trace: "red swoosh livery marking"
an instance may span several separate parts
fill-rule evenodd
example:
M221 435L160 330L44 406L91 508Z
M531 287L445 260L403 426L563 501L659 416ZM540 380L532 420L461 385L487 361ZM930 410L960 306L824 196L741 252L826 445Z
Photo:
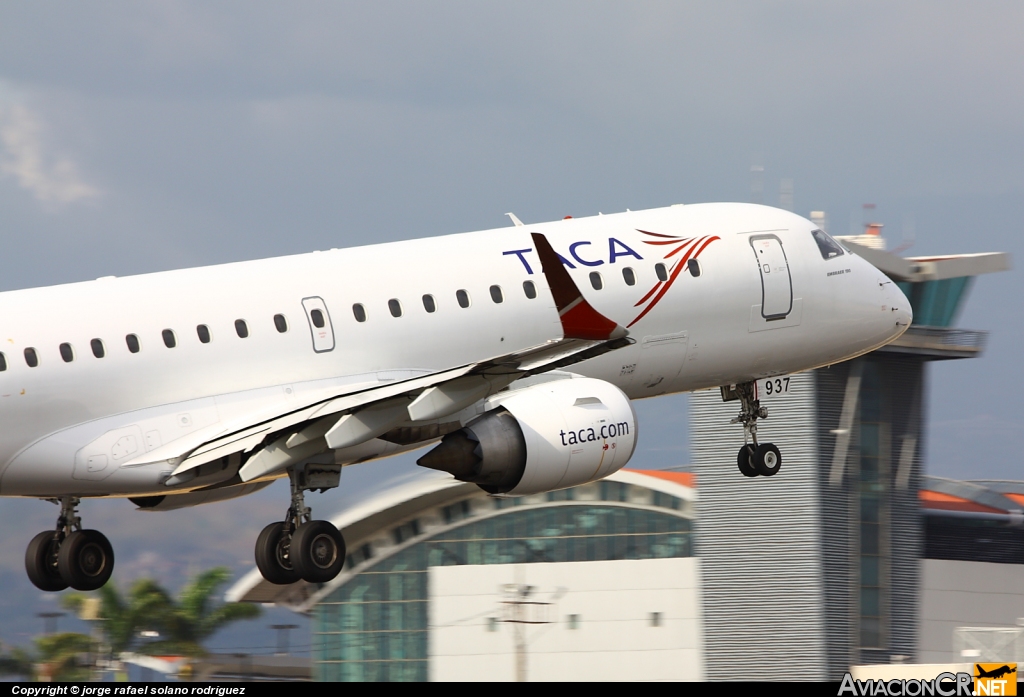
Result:
M674 249L666 254L663 259L667 260L679 253L685 251L683 255L674 261L671 267L668 281L659 281L635 304L636 308L648 303L626 327L631 327L635 324L655 307L670 289L686 266L690 258L697 258L712 242L721 239L717 236L705 236L698 238L684 238L641 230L637 230L643 234L663 239L651 240L642 240L645 244L658 246L667 245L675 245Z
M547 281L557 308L565 339L597 340L604 341L626 336L627 332L615 322L598 312L585 300L560 259L544 236L538 233L532 233L532 238L542 265L542 271Z

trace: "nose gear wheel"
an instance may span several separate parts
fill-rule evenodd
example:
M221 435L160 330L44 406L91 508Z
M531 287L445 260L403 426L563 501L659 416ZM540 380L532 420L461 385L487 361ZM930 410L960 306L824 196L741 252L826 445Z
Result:
M754 454L754 447L748 443L740 448L737 458L737 463L739 471L746 477L754 477L758 476L758 472L751 462Z
M757 437L757 420L768 418L767 409L760 405L755 382L751 381L733 386L722 386L721 391L723 401L739 400L741 404L740 413L729 422L735 424L743 424L745 443L737 455L737 467L745 477L774 476L781 469L782 457L778 448L773 443L759 443Z
M766 476L774 476L779 470L782 463L781 453L775 445L770 443L762 443L756 449L752 458L752 464L759 475Z

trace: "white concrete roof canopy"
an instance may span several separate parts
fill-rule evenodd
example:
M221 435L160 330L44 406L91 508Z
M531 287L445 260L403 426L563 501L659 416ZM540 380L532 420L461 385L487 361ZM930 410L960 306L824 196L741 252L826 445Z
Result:
M399 483L332 517L331 521L344 535L350 553L370 541L392 545L387 536L395 527L413 519L424 520L434 511L464 499L488 501L489 497L475 485L457 481L442 473L430 473L409 482ZM346 567L337 578L321 587L302 581L286 586L273 585L264 580L255 567L227 590L225 600L229 602L257 602L281 605L299 612L308 612L317 601L339 587L362 569L361 563L353 568ZM604 479L674 496L692 504L697 501L697 491L689 486L638 471L622 470ZM546 501L546 494L523 498L530 502ZM394 545L396 551L405 545Z

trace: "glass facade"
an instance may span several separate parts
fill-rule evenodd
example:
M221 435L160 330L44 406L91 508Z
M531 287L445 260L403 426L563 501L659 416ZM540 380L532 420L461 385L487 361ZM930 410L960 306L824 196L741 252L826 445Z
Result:
M859 452L859 475L855 484L856 510L859 521L859 579L858 583L859 617L859 644L861 648L885 648L887 558L885 526L887 509L886 489L888 424L883 415L883 385L878 364L869 360L865 362L860 393Z
M575 489L550 493L540 503L534 498L465 500L443 507L440 512L446 526L392 555L386 556L348 580L315 606L313 616L314 676L323 681L425 681L428 677L427 570L430 566L495 564L687 557L693 554L691 521L680 513L686 504L674 496L645 490L646 505L626 504L636 487L615 482L599 483L600 501L575 501ZM408 522L401 525L403 536L414 527Z
M914 315L913 324L923 326L948 327L952 325L975 277L965 276L947 279L917 282L901 282L897 284L910 301Z

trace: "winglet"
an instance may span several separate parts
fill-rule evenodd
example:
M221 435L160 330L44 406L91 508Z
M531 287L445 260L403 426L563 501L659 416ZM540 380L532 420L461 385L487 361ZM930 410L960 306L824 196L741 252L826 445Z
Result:
M532 232L532 237L541 261L543 272L551 291L557 307L565 338L592 340L608 340L621 338L628 335L628 331L624 328L595 310L584 298L559 258L544 235Z

